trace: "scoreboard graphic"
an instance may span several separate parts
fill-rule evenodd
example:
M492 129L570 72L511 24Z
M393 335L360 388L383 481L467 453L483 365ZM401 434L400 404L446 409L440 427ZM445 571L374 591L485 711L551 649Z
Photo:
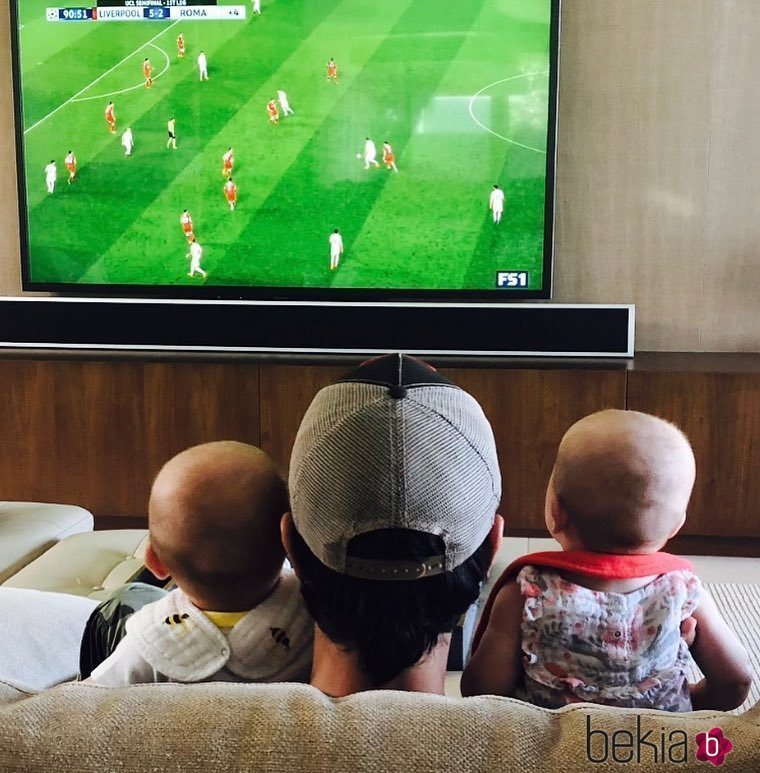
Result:
M233 20L238 21L246 19L246 7L242 5L230 5L220 6L209 4L209 0L100 0L96 6L84 7L47 7L46 18L49 22L107 21L158 21L186 19L195 21L210 20Z

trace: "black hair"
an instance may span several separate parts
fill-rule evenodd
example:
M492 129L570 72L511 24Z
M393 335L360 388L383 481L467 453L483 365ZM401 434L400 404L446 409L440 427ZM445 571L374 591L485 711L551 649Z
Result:
M341 574L323 565L294 529L293 558L300 567L301 591L309 611L322 632L333 642L349 652L356 653L363 671L377 687L384 685L430 653L438 643L441 635L452 632L460 618L478 597L492 560L491 546L487 537L472 556L456 568L439 575L413 580L387 581L360 579ZM410 560L420 560L445 552L441 537L416 531L387 529L356 536L349 544L349 552L353 557Z

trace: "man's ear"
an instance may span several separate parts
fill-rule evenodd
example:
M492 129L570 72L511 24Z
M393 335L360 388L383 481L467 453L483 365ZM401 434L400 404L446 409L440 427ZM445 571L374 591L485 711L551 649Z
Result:
M301 580L300 567L298 562L295 558L293 549L295 529L291 513L287 511L282 517L280 523L281 539L288 559L297 577Z
M164 580L170 577L171 573L166 568L156 554L152 546L149 541L146 549L145 556L145 565L159 580Z
M504 533L504 518L498 513L496 512L494 522L488 536L489 543L491 550L491 564L492 564L502 544Z

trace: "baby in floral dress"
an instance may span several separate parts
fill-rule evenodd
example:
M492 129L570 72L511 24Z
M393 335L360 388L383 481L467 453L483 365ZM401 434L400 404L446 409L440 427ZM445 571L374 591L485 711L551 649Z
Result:
M562 551L531 554L515 561L498 580L484 609L462 680L463 695L490 694L511 695L551 709L578 702L673 711L737 708L746 698L751 681L747 654L685 560L660 550L682 527L695 478L695 459L687 439L674 425L653 416L632 411L609 410L590 415L572 426L561 442L546 495L545 520L550 533L561 545ZM696 633L691 650L681 635L682 622L690 618L696 621ZM689 685L687 677L692 655L706 677L697 684Z

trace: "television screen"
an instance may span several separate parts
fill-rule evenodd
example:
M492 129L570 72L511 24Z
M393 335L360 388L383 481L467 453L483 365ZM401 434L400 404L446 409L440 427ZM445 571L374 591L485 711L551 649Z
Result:
M24 289L84 293L263 299L509 299L549 297L551 273L554 138L559 0L382 0L255 0L241 4L209 0L98 0L97 5L50 7L50 0L12 0Z

